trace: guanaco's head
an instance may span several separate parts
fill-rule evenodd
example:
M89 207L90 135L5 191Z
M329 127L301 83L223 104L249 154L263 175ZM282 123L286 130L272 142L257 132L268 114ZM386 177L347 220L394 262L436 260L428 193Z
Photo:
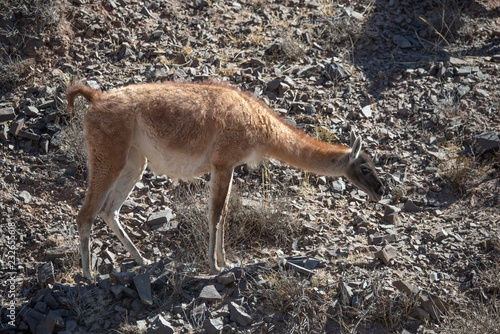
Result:
M346 170L345 177L351 182L369 195L374 201L379 201L384 193L384 187L376 172L372 158L367 154L361 150L362 144L361 137L357 136L352 130L350 138L350 146L351 150L349 154L349 161Z

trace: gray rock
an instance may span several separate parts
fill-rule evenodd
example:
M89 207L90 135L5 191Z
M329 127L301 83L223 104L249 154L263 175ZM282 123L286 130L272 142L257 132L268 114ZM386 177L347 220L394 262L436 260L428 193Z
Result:
M15 108L11 107L0 108L0 123L12 120L14 120L16 116L15 113L14 109Z
M63 258L76 252L76 250L70 247L55 247L46 250L45 253L47 260L53 260L59 258Z
M351 76L352 74L347 70L341 66L335 63L331 63L327 65L326 66L324 72L324 76L328 79L334 82L338 82L339 81L347 78Z
M18 196L19 199L23 201L23 203L27 204L30 203L32 198L31 197L30 193L26 191L22 191Z
M340 178L332 182L332 187L334 191L338 193L342 193L345 191L346 187L346 186L345 182L341 179Z
M344 282L342 282L340 286L340 303L343 305L347 306L351 306L351 304L354 294L351 287L346 283Z
M393 224L399 222L399 214L400 209L394 206L388 205L387 205L385 209L384 215L383 219L387 222L391 224Z
M51 262L47 262L39 267L38 272L38 282L40 286L44 287L48 284L53 284L55 279L54 274L54 270L53 263Z
M463 66L457 69L456 70L456 75L461 76L465 76L472 73L472 67L468 66Z
M170 208L168 208L168 209L154 213L148 218L147 223L151 227L156 225L163 224L168 222L175 217L175 216Z
M372 245L379 245L396 241L397 237L398 236L394 233L390 233L386 234L375 233L377 234L370 235L368 239L368 243Z
M449 59L449 63L454 66L460 66L469 64L465 61L461 59L453 57L450 57Z
M440 242L447 238L448 238L449 234L443 229L442 229L436 233L435 238L434 238L436 242Z
M235 282L236 280L236 278L234 272L225 272L216 277L217 284L218 283L224 285L229 285Z
M415 204L412 200L410 200L410 199L406 201L404 205L404 210L407 212L417 212L421 211L421 208Z
M214 285L206 285L202 290L199 297L201 300L205 300L213 302L214 301L222 300L222 298L221 296L216 289Z
M57 311L51 310L50 310L47 316L43 322L37 326L37 333L53 333L55 329L59 329L63 327L64 327L64 321L62 317Z
M480 154L490 150L496 149L500 147L500 140L496 132L494 131L486 131L476 135L474 138L475 140L475 149L476 153Z
M462 97L467 94L470 90L470 87L465 85L460 85L457 89L458 94L461 98Z
M412 48L413 46L413 45L406 37L399 35L394 35L393 39L396 45L403 49Z
M143 274L142 274L134 276L133 279L137 292L142 302L147 305L151 305L153 304L151 287L150 275L147 273Z
M217 319L205 319L204 323L203 324L203 330L204 328L206 334L217 334L221 333L223 326L224 325L222 321Z
M281 78L277 78L267 83L267 90L271 91L275 91L276 90L280 87L280 82L281 84L282 80Z
M33 106L25 106L24 111L27 116L38 116L40 112L39 112L38 108L37 108Z
M110 290L113 294L117 300L119 300L123 298L124 291L125 287L123 285L119 284L111 286Z
M25 139L35 141L39 141L41 137L41 136L37 134L32 132L30 129L30 131L24 130L22 130L18 132L18 136Z
M420 291L418 287L408 282L401 280L397 280L399 281L394 281L392 282L393 286L399 290L400 291L404 292L409 295L417 295Z
M230 320L235 322L242 326L246 326L250 324L253 320L251 316L247 314L245 308L233 302L232 301L229 305L230 315Z
M132 272L117 272L113 273L110 273L111 280L116 284L120 284L125 285L129 284L133 279L136 274Z
M362 108L362 114L367 118L373 117L372 116L372 110L371 105L367 105Z
M379 251L375 253L375 257L381 260L385 265L389 265L392 259L396 257L397 255L397 251L398 250L393 247L388 245Z
M9 132L11 134L15 136L17 136L23 127L24 125L24 117L13 122L10 127Z
M147 334L172 334L174 333L174 329L170 323L161 315L159 315L155 317L155 318L152 322L151 328L148 329Z

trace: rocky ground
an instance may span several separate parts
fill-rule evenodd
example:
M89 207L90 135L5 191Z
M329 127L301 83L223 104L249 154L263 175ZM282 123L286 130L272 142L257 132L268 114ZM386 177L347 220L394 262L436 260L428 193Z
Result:
M500 2L444 0L409 1L245 0L236 1L72 0L1 1L0 6L0 41L2 61L0 76L0 228L2 299L0 333L394 333L497 333L499 324L500 182L499 134ZM366 150L376 157L377 167L389 190L380 203L369 203L365 194L343 180L313 175L270 159L255 169L237 167L228 223L227 255L234 268L215 277L207 275L207 176L192 182L169 179L147 171L122 209L122 221L134 242L154 264L147 269L139 268L101 220L95 221L92 250L95 281L87 282L81 275L74 218L85 196L86 176L85 159L80 126L85 104L80 101L73 119L66 114L65 88L78 81L105 90L126 84L172 80L196 81L215 78L251 92L310 135L326 141L347 143L351 129L363 137Z

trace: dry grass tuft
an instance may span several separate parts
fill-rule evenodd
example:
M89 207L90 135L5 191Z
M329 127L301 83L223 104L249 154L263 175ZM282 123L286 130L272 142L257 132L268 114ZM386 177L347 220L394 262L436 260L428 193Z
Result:
M292 34L288 33L283 39L280 44L280 51L287 59L291 61L295 61L301 58L306 53L307 49L306 45L300 41L300 39Z
M449 334L468 334L472 333L491 334L495 334L499 333L500 315L500 300L497 298L485 303L481 302L475 302L466 306L465 308L450 312L443 320L441 324L441 329L440 333Z
M16 60L7 59L4 64L0 65L0 86L7 86L19 83L27 79L27 78L33 71L33 67L35 64L34 59L21 59L16 57Z
M110 295L102 293L102 289L98 287L89 288L72 287L62 290L62 294L58 297L59 301L63 304L76 316L76 320L81 323L85 323L87 321L97 321L104 318L108 315L114 312L113 309L113 297Z
M309 279L302 276L293 271L286 271L280 265L277 270L273 270L260 274L266 283L253 286L254 292L257 297L265 306L269 306L273 309L285 315L285 319L289 332L310 333L313 329L323 327L327 319L325 311L334 293L328 294L320 291L317 287L323 283L319 280ZM325 291L324 287L320 290Z
M478 163L475 157L462 154L463 148L455 143L449 142L442 146L442 148L446 153L446 158L437 165L443 178L451 182L453 188L463 193L466 191L467 186L476 180L480 180L486 176L488 169L484 164Z
M241 196L240 192L233 187L228 207L228 214L226 219L225 238L225 248L228 256L239 251L250 248L273 247L285 248L291 246L294 238L299 233L301 226L297 219L293 219L290 213L285 210L286 206L282 199L274 198L267 201L250 200ZM208 207L208 183L193 183L177 191L176 197L173 201L181 221L178 236L170 241L169 247L176 253L181 253L188 258L190 263L194 263L204 268L208 268L208 221L207 217Z

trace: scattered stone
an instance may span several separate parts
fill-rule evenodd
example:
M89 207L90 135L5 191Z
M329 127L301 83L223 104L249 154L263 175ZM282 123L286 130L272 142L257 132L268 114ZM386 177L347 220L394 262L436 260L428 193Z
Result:
M151 227L169 222L169 221L175 217L175 216L170 208L165 210L153 213L147 220L147 224Z
M232 301L229 305L230 315L230 319L235 322L242 326L246 326L250 324L253 320L251 316L250 315L246 313L246 311L244 307L239 305Z
M26 191L22 191L18 196L23 202L23 203L27 204L31 202L31 197L30 193Z
M391 224L394 224L399 222L399 213L400 209L396 207L391 205L387 205L385 209L384 215L383 219L387 222Z
M397 237L398 236L394 233L390 233L386 234L375 233L377 234L370 235L368 238L368 244L375 245L381 245L386 243L390 243L396 241Z
M500 147L500 140L497 133L494 131L486 131L478 134L474 136L475 142L475 151L479 154L481 154L490 150L492 150L496 149Z
M24 118L20 118L12 123L9 130L9 133L15 136L17 136L21 130L24 126Z
M221 333L224 324L221 320L215 319L205 319L204 323L203 324L203 330L204 328L206 334L217 334Z
M375 257L381 260L385 265L389 265L391 260L397 256L397 249L389 245L387 245L379 251L375 253Z
M138 294L142 302L147 305L151 305L153 304L151 287L150 275L147 273L143 274L140 274L133 277L133 280Z
M393 281L393 286L397 288L399 290L409 295L418 295L420 291L419 288L412 284L406 281L400 280L396 281Z
M405 212L417 212L421 211L421 208L415 204L412 200L411 201L410 199L405 202L404 207Z
M41 287L45 287L48 284L53 284L55 279L54 274L54 270L53 263L51 262L47 262L39 267L38 272L38 282Z
M76 250L70 247L53 247L55 248L50 248L45 251L45 256L47 260L54 260L58 258L64 258L69 255L75 254Z
M347 70L340 65L339 65L335 63L330 63L325 67L324 74L326 78L334 82L339 82L337 81L343 80L351 76L352 74Z
M132 272L112 272L114 273L110 273L110 277L114 284L117 284L126 285L132 282L134 277L136 274Z
M412 48L413 46L411 42L405 37L400 35L395 35L394 34L393 39L396 45L403 49L405 49Z
M160 314L158 314L153 321L150 328L148 329L147 334L174 334L175 331L171 324Z
M362 108L362 113L364 116L364 117L368 118L372 117L372 110L371 105L367 105Z
M457 66L468 65L467 61L454 57L450 57L449 59L449 63L454 66Z
M0 123L12 120L16 119L14 118L16 117L14 108L10 107L5 107L7 108L0 108Z
M343 282L340 285L340 303L343 305L347 306L351 306L354 295L352 288L347 284L347 283Z
M38 116L40 114L39 109L33 106L26 106L24 109L24 113L28 116L32 117L34 116Z
M217 284L218 283L224 285L229 285L235 282L236 280L236 278L234 272L225 272L216 277Z
M200 293L199 299L204 300L206 300L212 302L222 300L221 296L217 290L214 285L208 285L204 287Z
M437 232L435 236L435 240L436 242L440 242L447 238L448 238L449 234L443 229L441 229L441 230Z

